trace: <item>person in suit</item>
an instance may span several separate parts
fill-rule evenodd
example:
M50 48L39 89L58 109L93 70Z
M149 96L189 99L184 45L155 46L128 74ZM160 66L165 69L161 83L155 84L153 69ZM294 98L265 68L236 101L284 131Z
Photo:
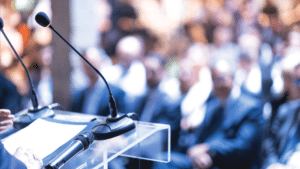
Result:
M297 90L294 92L298 92L298 98L283 104L280 106L277 114L275 117L273 125L271 127L271 135L269 139L268 151L267 155L264 160L264 164L262 168L273 169L277 168L280 169L285 167L287 168L289 167L288 163L294 152L298 149L296 145L300 143L300 108L299 104L300 100L299 98L300 86L300 64L298 63L293 70L293 82L294 86Z
M18 112L20 109L20 100L21 96L19 94L15 85L4 77L1 73L0 75L0 92L1 96L0 99L0 108L3 109L10 109L13 114Z
M234 88L233 78L234 76L234 72L227 61L217 61L211 68L213 84L213 92L206 102L205 116L201 125L191 133L180 138L178 143L180 148L176 152L172 152L170 164L157 164L156 168L185 168L183 169L198 168L204 169L211 168L219 168L223 169L230 168L240 169L253 168L258 162L258 156L261 136L262 132L261 109L261 103L256 99L242 93L239 88Z
M178 134L180 126L180 122L181 116L180 111L176 110L175 104L174 104L166 93L162 92L159 86L165 76L165 68L164 70L165 61L163 57L158 54L152 54L146 56L143 60L144 65L146 70L147 90L146 94L138 98L133 105L134 105L134 112L139 116L139 120L142 121L156 123L169 124L171 127L171 144L173 148L178 139ZM167 142L166 138L154 138L157 140L151 140L151 146L160 149L160 143L166 144ZM153 163L142 160L140 167L150 169ZM148 149L147 152L142 152L141 156L145 156L149 158L149 156L156 155L154 151L157 151ZM131 160L131 162L127 165L127 169L134 169L138 164L137 160ZM147 153L151 151L151 153Z
M298 123L296 127L295 125L295 129L294 134L291 135L287 141L285 147L278 160L276 163L274 163L267 167L267 169L291 169L300 168L299 158L300 156L300 123ZM299 116L298 119L296 120L299 120Z
M167 94L161 91L159 86L165 76L165 71L164 67L165 65L165 61L163 57L158 54L152 54L145 57L143 61L146 70L146 74L147 90L146 94L142 96L137 99L134 105L134 111L140 117L139 121L152 122L157 123L170 124L172 134L176 135L176 133L180 126L180 122L181 116L180 111L175 111L176 107L174 103L169 100L171 100ZM172 141L178 140L175 137Z
M12 156L4 147L4 146L0 140L0 169L39 169L41 168L43 164L41 159L37 158L31 151L26 150L22 148L18 148L16 152ZM0 109L0 133L6 131L7 127L11 126L13 123L14 117L8 109Z
M127 104L132 105L134 104L134 100L139 97L145 94L146 88L146 78L145 67L141 61L145 54L145 47L144 40L139 36L134 35L130 35L124 37L118 41L116 48L116 58L114 58L117 63L112 66L110 66L103 69L103 74L106 75L108 82L115 85L122 89L125 93L125 100ZM130 111L134 111L131 108Z
M81 112L87 114L92 114L97 115L106 116L110 114L109 105L109 95L108 90L104 82L96 72L87 64L83 62L84 71L87 76L89 81L89 85L85 88L76 92L73 97L71 110L75 112ZM105 66L105 64L109 58L103 53L99 52L99 50L95 48L89 48L83 52L83 56L91 63L97 68L101 68L101 66ZM126 113L126 108L125 95L124 91L119 88L115 86L110 84L111 91L115 99L117 106L118 111L122 113Z

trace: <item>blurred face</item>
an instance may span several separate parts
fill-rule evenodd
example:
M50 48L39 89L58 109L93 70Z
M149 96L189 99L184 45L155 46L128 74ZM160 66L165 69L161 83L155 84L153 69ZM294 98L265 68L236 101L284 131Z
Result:
M214 42L216 45L220 45L220 46L227 43L231 41L232 37L232 34L229 28L217 28L214 33Z
M182 60L182 62L180 64L180 76L179 74L180 89L182 93L182 94L186 94L190 89L198 80L198 72L200 71L195 70L194 67L193 63L187 60Z
M164 75L164 69L161 65L159 61L155 58L145 58L144 63L146 71L147 84L149 88L156 88L159 84L161 81Z
M119 53L120 63L126 70L129 69L129 68L133 62L139 60L139 59L138 55L136 55L124 52L120 52L122 53Z
M212 75L213 85L214 94L215 93L217 97L219 97L223 99L227 99L232 89L233 85L233 77L231 74L230 70L222 70L215 68L214 67L211 71Z

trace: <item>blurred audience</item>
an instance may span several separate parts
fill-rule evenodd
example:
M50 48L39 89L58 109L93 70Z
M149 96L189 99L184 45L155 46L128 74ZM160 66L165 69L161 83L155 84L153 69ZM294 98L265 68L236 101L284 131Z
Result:
M211 70L213 83L213 91L206 103L205 112L205 116L201 125L191 133L181 135L176 152L172 152L171 162L167 164L157 164L156 168L215 168L257 168L259 164L259 150L262 131L261 105L259 100L243 94L239 89L234 87L234 68L230 66L228 62L222 60L215 63L211 66Z
M203 51L204 49L198 46L199 45L191 46L187 52L187 56L180 61L180 73L179 78L181 94L182 94L180 102L180 109L182 116L181 125L181 129L184 131L194 130L198 125L200 125L203 120L204 116L203 106L209 96L212 89L212 85L211 76L207 61L206 56ZM201 93L201 95L198 94Z
M299 20L300 2L295 0L278 1L273 0L254 1L250 0L106 0L97 0L95 8L99 8L96 18L98 18L99 46L86 49L83 54L95 67L101 71L109 83L117 103L118 112L124 113L134 111L139 114L142 121L164 123L170 124L172 133L172 150L178 150L171 155L174 157L168 167L191 168L260 168L257 163L258 159L263 161L262 168L297 168L299 163L295 159L299 158L299 124L297 119L299 96L298 78L300 47L300 31ZM51 104L53 100L51 71L52 47L52 37L51 30L37 26L33 18L36 12L44 11L52 17L51 0L38 0L29 7L16 6L17 1L1 0L0 5L1 16L4 22L4 30L29 70L41 105ZM9 108L13 114L31 106L28 81L25 72L4 38L0 38L0 67L1 71L0 82L0 108ZM107 90L99 76L84 62L82 70L88 80L87 86L72 93L73 99L70 110L79 112L105 116L109 114ZM261 122L261 105L264 105L262 116L265 122ZM259 142L263 146L260 152Z
M163 57L157 54L146 55L143 60L144 66L145 64L146 74L147 90L145 94L137 99L134 105L134 112L140 117L139 120L142 121L149 122L166 124L170 124L171 128L171 138L172 150L176 144L178 139L178 135L180 126L181 114L180 112L171 101L167 94L160 90L159 86L164 78L166 77L166 73L164 68L165 64L165 61ZM164 145L168 144L166 138L156 138L151 145L154 146L156 145L159 146L160 140L163 139ZM144 161L141 162L143 168L151 168L151 163ZM137 164L138 164L136 160L132 160L136 162L128 164L127 168L132 168L132 169L136 168ZM147 157L151 157L158 154L149 154L149 152L156 152L154 151L147 150L144 155ZM161 149L158 146L157 149Z
M172 142L176 143L177 138L176 137L179 129L179 125L181 118L180 111L174 111L175 106L171 101L167 94L160 90L159 86L164 78L166 77L166 73L164 68L165 64L165 61L163 57L157 54L153 54L146 56L143 60L144 66L145 64L146 74L147 90L145 94L137 99L134 105L134 112L138 114L140 118L138 119L141 121L169 124L171 124Z

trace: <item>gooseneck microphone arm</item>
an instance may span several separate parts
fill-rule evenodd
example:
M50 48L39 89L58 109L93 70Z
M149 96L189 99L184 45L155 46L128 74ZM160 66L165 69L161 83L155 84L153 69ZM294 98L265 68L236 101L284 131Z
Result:
M36 22L40 25L44 27L48 27L52 30L80 56L98 75L102 78L106 85L109 92L109 101L110 111L111 117L106 117L105 122L101 121L98 125L96 125L91 132L92 132L95 138L95 140L103 140L115 137L130 131L136 128L134 121L131 119L132 115L132 113L131 113L120 115L117 114L117 110L115 101L112 94L109 86L106 80L99 70L97 69L82 56L71 44L67 41L51 26L49 17L43 12L39 12L35 17Z
M40 12L36 15L35 19L37 22L39 24L44 27L48 27L58 35L64 42L68 44L68 46L72 48L89 66L102 78L106 85L109 93L109 102L112 110L111 111L111 116L114 117L112 118L117 117L117 111L115 99L114 99L110 88L106 80L99 70L95 68L92 64L79 53L68 41L64 38L54 29L50 23L50 20L46 14L42 12Z
M96 71L98 75L102 78L106 85L109 93L111 107L112 109L111 115L112 117L116 117L117 116L117 112L115 100L114 99L110 88L108 83L100 71L94 67L91 63L78 52L71 44L56 31L52 26L53 25L49 25L49 28L55 32L58 36L74 50L88 65L93 68L95 72Z
M2 18L0 18L0 28L2 33L12 49L15 54L20 62L24 68L26 72L30 85L31 89L31 95L30 95L32 102L34 110L38 109L38 102L35 90L34 89L32 81L29 74L28 70L20 57L17 53L10 41L6 35L3 29L3 25L4 26Z

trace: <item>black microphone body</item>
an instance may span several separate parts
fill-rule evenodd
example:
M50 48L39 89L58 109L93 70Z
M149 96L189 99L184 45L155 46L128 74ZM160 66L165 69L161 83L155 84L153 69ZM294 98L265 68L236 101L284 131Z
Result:
M84 147L81 141L77 140L76 140L62 152L59 157L55 158L51 163L46 166L45 165L45 169L58 169L62 166L69 160L73 157L78 154L84 150Z
M36 15L35 19L37 23L44 27L48 27L53 31L70 47L98 74L106 84L109 94L109 95L110 117L107 117L105 123L101 123L94 128L92 132L95 136L95 139L100 140L108 139L114 137L118 136L131 130L135 129L135 124L128 114L122 115L118 115L117 112L117 107L109 86L106 80L99 70L97 69L75 49L72 45L57 32L50 23L50 19L44 12L40 12Z
M75 156L89 147L89 145L91 145L94 140L94 137L92 133L90 132L85 132L87 133L80 134L76 137L74 141L65 149L64 149L62 153L61 153L57 156L50 162L45 167L45 169L58 169L63 166L66 162Z

